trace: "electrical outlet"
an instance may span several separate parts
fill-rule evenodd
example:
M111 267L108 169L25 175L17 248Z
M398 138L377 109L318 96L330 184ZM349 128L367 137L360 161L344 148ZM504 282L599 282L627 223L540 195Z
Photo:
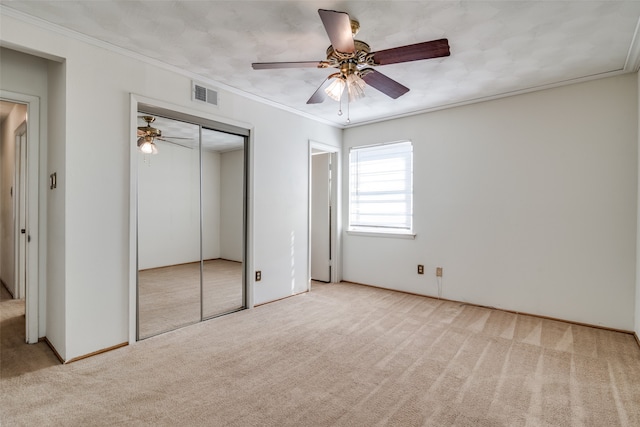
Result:
M443 268L441 267L437 267L436 270L436 276L438 277L442 277L443 275Z
M420 274L424 274L424 265L421 265L421 264L417 266L417 273Z
M256 282L261 281L261 271L259 270L255 272L255 280Z

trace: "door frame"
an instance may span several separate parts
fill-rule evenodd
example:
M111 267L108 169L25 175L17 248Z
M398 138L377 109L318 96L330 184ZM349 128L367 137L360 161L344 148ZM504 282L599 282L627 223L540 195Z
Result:
M138 266L137 254L138 216L137 202L138 198L138 166L137 133L139 104L144 104L153 108L169 110L175 113L199 117L222 124L247 130L250 134L246 137L245 148L245 201L244 222L245 220L244 253L243 279L246 309L254 308L254 290L255 282L252 275L247 272L254 271L253 214L253 166L254 128L251 124L215 115L208 112L187 108L130 92L130 138L129 142L130 164L130 198L129 221L129 345L138 342L137 330L138 314L138 288L137 284Z
M312 210L311 205L312 199L311 195L312 189L312 159L313 151L316 150L330 154L331 170L330 204L331 206L331 218L330 222L331 233L330 237L331 241L330 245L332 257L331 264L331 272L330 283L337 283L341 281L342 268L341 263L341 229L342 231L340 212L341 172L341 165L340 148L313 140L309 140L308 147L308 193L307 216L307 227L308 237L307 290L311 291L311 214Z
M44 220L39 211L45 206L40 206L40 170L47 167L40 164L40 101L39 97L0 89L0 100L26 105L27 109L27 139L26 143L27 153L26 163L27 171L26 181L27 200L26 215L27 213L26 233L31 238L26 247L26 259L27 267L25 297L25 341L30 344L37 343L39 338L40 322L44 317L42 310L44 310L44 304L40 304L41 287L44 287L44 254L40 251L45 249L40 246L40 222ZM19 233L19 224L14 220L14 229Z

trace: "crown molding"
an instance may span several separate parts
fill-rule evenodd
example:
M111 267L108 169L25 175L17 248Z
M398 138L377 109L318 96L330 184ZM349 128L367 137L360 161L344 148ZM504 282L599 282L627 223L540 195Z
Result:
M341 128L339 124L264 98L212 79L143 55L131 51L112 44L33 16L0 4L0 15L5 15L18 20L45 30L51 31L74 40L107 50L120 55L141 61L149 65L175 73L239 96L315 121L332 127ZM13 49L21 47L11 44L4 45ZM44 53L40 55L50 59L50 55ZM28 53L39 54L31 49Z
M638 72L640 68L640 19L639 19L632 39L625 63L624 70L630 72Z
M345 129L361 126L423 114L443 110L465 106L495 100L556 88L596 80L627 74L633 71L624 69L614 70L562 81L554 83L531 87L489 96L465 100L458 102L412 111L382 118L373 119L348 125L343 127Z
M0 15L5 15L35 26L87 44L102 48L110 51L174 73L259 103L267 105L341 130L407 117L463 106L564 86L629 73L640 71L640 19L639 19L622 69L595 74L545 85L535 86L485 97L481 97L407 112L399 114L376 118L348 124L328 120L264 98L212 79L143 55L131 51L66 28L11 8L0 2ZM32 51L27 52L52 59L49 54ZM0 44L12 48L21 48L0 40Z

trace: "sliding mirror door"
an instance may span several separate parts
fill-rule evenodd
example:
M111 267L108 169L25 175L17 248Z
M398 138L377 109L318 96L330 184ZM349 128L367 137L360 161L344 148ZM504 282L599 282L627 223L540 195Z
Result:
M244 262L245 244L245 136L219 131L186 121L161 117L156 113L150 126L160 131L161 135L153 141L154 147L138 153L138 339L142 339L220 315L245 308ZM143 116L153 113L138 113Z
M139 153L138 178L138 268L139 336L143 338L200 321L200 220L199 127L195 125L156 117L151 126L161 130L164 134L188 139L163 140L155 139L157 154Z
M207 318L235 311L245 306L243 267L244 252L243 248L244 236L244 162L244 137L210 129L202 128L202 179L203 223L202 233L203 245L203 317Z

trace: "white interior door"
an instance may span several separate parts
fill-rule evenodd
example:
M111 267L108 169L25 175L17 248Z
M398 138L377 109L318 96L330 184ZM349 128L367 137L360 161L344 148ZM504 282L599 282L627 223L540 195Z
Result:
M311 192L311 278L318 281L331 282L331 208L330 204L331 196L331 166L330 161L331 157L330 153L318 153L312 155Z
M16 154L17 158L16 167L16 180L15 184L17 200L16 207L17 211L15 217L17 222L16 233L16 241L17 245L16 256L16 265L15 276L17 293L16 298L25 298L26 293L27 243L27 233L26 229L27 217L26 205L27 197L27 188L26 184L27 172L27 162L26 125L20 129L16 135Z
M16 152L19 146L20 154L15 157L14 196L14 256L16 260L14 266L14 288L21 298L25 298L25 321L26 331L25 342L30 343L38 343L39 331L44 327L44 316L40 316L39 296L41 279L40 273L44 271L40 266L41 256L39 242L40 219L44 220L44 216L40 214L39 194L40 170L45 166L40 164L39 143L40 102L38 97L4 90L0 89L0 100L23 104L27 106L26 120L15 132Z

